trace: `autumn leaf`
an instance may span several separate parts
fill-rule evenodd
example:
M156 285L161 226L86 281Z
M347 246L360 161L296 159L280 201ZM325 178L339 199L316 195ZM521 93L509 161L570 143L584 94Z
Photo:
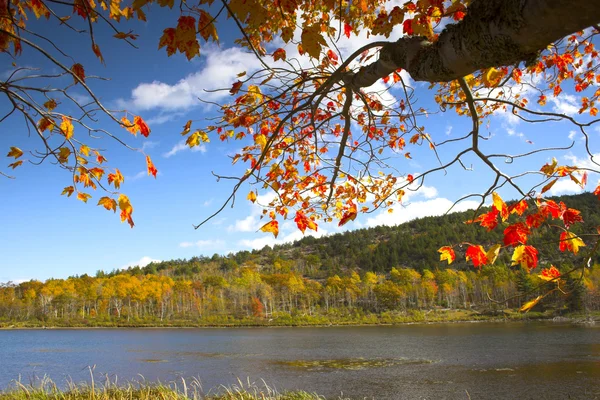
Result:
M536 268L538 261L538 251L532 246L526 245L520 245L515 248L512 258L512 265L516 265L519 264L523 267L529 270Z
M493 265L498 257L501 246L500 244L495 244L488 250L486 254L487 264L489 265Z
M546 281L550 281L559 279L561 277L561 273L560 272L555 266L552 266L549 268L542 269L541 274L538 274L538 277Z
M80 150L79 148L79 153L86 156L87 157L89 157L90 153L90 148L86 145L81 145Z
M527 202L524 200L522 200L518 202L511 205L508 209L510 214L516 213L518 216L522 216L525 211L527 210L528 206Z
M349 222L349 221L353 221L356 217L357 215L357 211L355 206L354 208L350 208L350 210L344 213L338 225L338 226L342 226Z
M18 167L22 165L23 163L23 161L21 160L19 161L17 161L8 165L8 167L12 168L13 170Z
M77 84L81 81L81 82L85 82L85 72L84 68L81 64L77 63L71 67L71 71L74 75L74 83Z
M487 213L481 215L474 220L465 221L467 224L479 222L481 226L486 228L489 231L495 229L498 224L498 220L497 217L499 213L494 205L491 210Z
M286 59L286 52L283 48L279 48L273 53L273 57L274 61L282 60L285 61Z
M555 178L555 179L551 181L542 188L541 193L542 194L546 192L551 189L558 180L558 178Z
M92 196L86 193L80 192L78 192L77 197L77 199L83 201L85 203L87 203L88 199L92 197Z
M128 39L135 40L140 36L137 34L133 34L132 31L130 31L126 33L124 32L119 32L112 36L118 39Z
M353 29L352 28L348 23L344 23L344 35L349 39L352 32Z
M62 122L60 126L61 133L65 136L68 141L72 138L74 129L70 118L65 116L62 117Z
M247 196L247 199L253 203L255 203L255 202L257 198L256 193L254 191L250 191Z
M216 28L214 24L215 19L211 15L205 11L200 8L200 17L198 23L198 31L205 41L208 41L210 39L215 42L218 42L218 36Z
M500 82L500 81L503 76L504 75L502 71L492 67L493 68L488 68L483 74L482 79L484 86L489 87L493 87L497 86Z
M61 147L59 150L57 157L59 162L62 164L66 164L68 161L69 156L71 155L71 151L69 148L65 147Z
M55 99L51 99L47 101L42 105L49 111L50 111L54 110L57 106L57 103Z
M539 303L539 301L544 297L541 295L539 296L538 296L534 299L525 303L519 310L521 312L526 312L530 310L532 308Z
M574 209L568 208L566 208L562 213L561 217L563 221L566 228L569 229L571 225L577 222L583 222L583 220L580 214L580 211Z
M238 80L232 86L232 87L229 92L230 92L231 95L234 95L238 93L241 88L243 84L244 83Z
M506 221L509 215L508 208L507 206L498 193L494 192L492 194L493 200L493 204L495 207L500 213L500 214L502 221Z
M263 232L268 232L273 233L274 237L277 238L279 231L278 225L278 221L274 220L272 220L261 227L259 230Z
M37 125L40 132L44 132L47 130L52 131L50 130L54 129L55 124L53 120L50 118L44 117L39 120Z
M115 200L108 197L101 197L97 205L99 206L103 206L106 210L113 210L115 213L117 208L117 203Z
M136 130L140 132L144 137L148 137L150 133L150 129L148 126L140 116L135 116L134 119L134 124L136 128Z
M19 158L23 155L23 151L20 149L16 147L11 146L9 151L7 155L7 157L13 157L15 160Z
M65 195L66 193L67 197L70 197L74 192L75 188L72 186L67 186L69 187L65 187L62 192L61 195Z
M119 189L122 182L123 183L124 182L124 178L123 176L118 169L115 169L115 173L109 173L107 177L108 183L114 185L115 189Z
M322 34L320 24L314 24L303 28L301 38L302 50L306 52L309 56L316 59L320 58L322 46L328 46Z
M445 260L450 264L455 260L456 256L454 251L452 247L448 246L444 246L437 250L440 254L440 261L444 261Z
M157 170L155 167L150 157L151 156L146 156L146 159L148 176L153 175L155 179L157 174Z
M316 223L305 215L302 211L298 211L295 216L294 220L296 223L298 228L304 233L307 228L312 230L317 231L318 227Z
M486 253L483 248L483 247L479 245L475 246L476 245L470 245L467 249L465 256L467 261L471 260L476 268L479 268L486 264L487 264L487 258Z
M102 54L98 45L94 43L92 46L92 49L94 53L103 65L104 64L105 64Z
M188 134L190 132L191 128L192 120L189 120L184 126L183 131L181 133L182 136L184 136Z
M504 231L504 244L508 246L516 246L520 244L526 244L528 235L530 234L530 230L528 226L521 222L508 226Z
M133 212L133 208L128 197L124 194L120 194L118 200L118 205L121 212L120 214L121 222L127 221L132 229L135 226L131 216Z
M559 248L562 253L567 250L573 252L574 254L578 253L580 247L584 247L586 245L581 238L574 234L568 231L563 231L560 236Z

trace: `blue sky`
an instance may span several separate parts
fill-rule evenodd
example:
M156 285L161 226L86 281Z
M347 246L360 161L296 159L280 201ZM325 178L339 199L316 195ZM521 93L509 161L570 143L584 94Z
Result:
M199 128L205 118L215 116L215 109L198 102L197 96L214 101L229 101L229 95L205 93L205 89L229 88L240 71L258 69L257 59L232 45L237 33L229 22L219 25L220 45L203 45L200 58L188 62L182 54L169 57L157 45L163 29L176 24L177 13L156 9L148 14L148 23L129 21L123 29L140 35L135 49L116 39L105 29L98 28L95 34L107 64L102 66L92 52L89 38L50 26L44 21L29 20L29 26L53 40L86 69L86 75L110 77L109 81L89 81L90 86L106 105L113 109L127 109L144 117L153 131L148 139L133 136L104 118L97 123L151 156L160 173L156 179L146 175L144 155L123 148L113 140L103 138L89 143L104 149L110 165L118 167L126 177L122 189L134 204L135 229L119 222L119 218L96 205L101 192L95 192L88 204L60 195L62 188L70 184L69 174L48 162L38 166L27 163L13 172L5 168L11 161L5 157L0 171L14 175L16 179L0 178L0 282L62 277L147 263L151 260L166 260L257 248L303 237L292 221L283 223L277 241L270 234L258 233L260 209L244 199L249 187L243 188L234 208L228 208L198 231L191 228L221 206L233 187L228 181L216 182L211 170L226 175L242 172L241 166L232 167L228 156L243 146L240 142L223 143L215 140L193 151L182 145L181 128L191 118ZM554 156L563 164L591 165L586 159L581 137L568 123L527 124L506 113L490 118L489 127L481 127L491 138L482 145L484 149L513 154L542 147L575 144L572 150L544 153L510 164L498 163L507 172L537 170ZM343 230L382 224L394 225L417 217L445 213L454 201L468 193L480 193L490 185L491 173L477 160L467 157L465 164L474 168L471 172L454 167L427 180L420 191L411 195L391 214L384 211L362 216L345 226ZM436 142L465 135L470 130L471 120L448 112L421 117L420 122ZM6 154L11 145L30 151L40 144L28 137L22 118L11 117L1 123L0 152ZM437 164L430 150L417 148L411 151L412 161L399 155L391 161L403 173L417 174ZM40 67L46 72L55 70L50 64L26 46L23 55L14 60L7 54L0 54L0 73L4 80L13 69L11 65ZM576 115L577 95L569 91L564 99L549 101L548 109ZM434 111L439 110L433 101L434 92L424 84L412 82L421 105ZM338 43L345 55L369 41L365 36ZM550 194L577 193L580 189L566 181L556 184ZM590 128L591 152L597 153L600 130ZM449 161L459 147L450 145L440 149L442 160ZM335 224L320 224L317 236L342 230ZM87 95L77 86L71 93L84 101ZM507 199L518 197L513 190L499 191ZM465 200L457 209L467 209L477 203ZM2 97L0 109L7 113L8 102ZM597 177L591 177L587 190L593 190ZM524 89L523 95L534 97ZM64 58L65 65L74 62Z

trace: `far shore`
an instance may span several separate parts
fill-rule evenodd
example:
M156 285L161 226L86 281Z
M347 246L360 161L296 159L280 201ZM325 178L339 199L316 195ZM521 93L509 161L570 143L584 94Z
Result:
M466 315L465 310L451 310L451 312L441 313L436 313L430 318L415 320L413 318L399 315L388 318L373 315L369 321L359 320L334 320L323 322L300 320L266 320L262 319L233 321L225 323L212 323L185 321L181 321L162 323L152 323L117 321L89 321L85 324L73 322L69 324L61 321L53 321L46 323L32 324L31 321L25 322L0 322L0 330L77 330L100 329L203 329L244 328L300 328L355 327L416 325L470 323L512 323L535 322L550 322L567 324L588 325L600 324L600 313L582 313L558 315L551 313L535 313L525 314L505 311L496 315L488 315L472 313Z

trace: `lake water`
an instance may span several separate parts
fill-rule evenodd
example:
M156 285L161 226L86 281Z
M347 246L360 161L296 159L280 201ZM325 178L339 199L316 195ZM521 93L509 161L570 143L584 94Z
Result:
M106 374L124 380L141 380L139 373L147 380L165 382L196 377L200 379L204 389L236 383L238 378L259 383L263 381L278 389L302 389L333 398L342 393L353 398L400 399L600 399L600 327L563 325L548 323L466 323L365 327L217 329L107 329L85 330L16 330L0 331L0 390L19 377L26 383L46 375L58 382L90 380L88 366L94 366L97 379Z

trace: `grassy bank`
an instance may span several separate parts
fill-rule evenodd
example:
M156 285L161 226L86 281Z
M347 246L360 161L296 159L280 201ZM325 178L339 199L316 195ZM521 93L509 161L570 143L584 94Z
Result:
M204 393L200 384L196 382L188 384L184 381L168 385L158 384L128 384L124 386L117 386L110 383L104 384L99 387L93 384L84 384L76 385L72 383L68 383L65 389L60 389L52 381L46 380L38 387L27 386L17 382L14 388L0 393L0 400L130 400L186 400L190 399L205 400L323 400L322 396L301 391L287 392L279 392L265 385L261 387L250 383L228 387L224 387L219 390Z
M500 310L495 312L481 313L468 310L447 310L411 310L407 312L385 312L378 314L351 314L299 315L281 314L266 318L246 317L238 318L229 315L213 316L207 318L187 320L183 319L163 321L157 320L97 319L75 319L67 320L61 319L14 321L0 321L0 329L23 328L117 328L121 327L138 328L165 327L183 328L188 327L268 327L321 326L392 325L412 323L433 323L456 322L485 321L496 322L538 320L549 320L558 316L565 322L569 321L600 320L600 312L569 314L558 314L553 311L520 313L515 310Z

